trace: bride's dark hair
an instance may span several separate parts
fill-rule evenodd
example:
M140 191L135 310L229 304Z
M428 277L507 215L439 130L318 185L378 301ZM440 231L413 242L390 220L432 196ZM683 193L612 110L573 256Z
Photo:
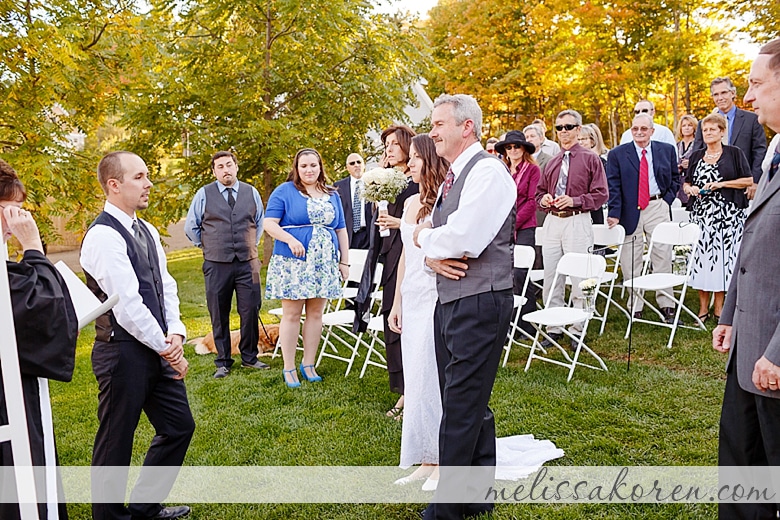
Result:
M432 212L439 188L443 182L449 168L449 162L445 159L437 155L434 140L427 134L418 134L412 138L411 144L414 148L416 153L422 161L422 167L420 170L420 187L419 191L420 199L422 205L417 215L417 222L421 222L424 218Z

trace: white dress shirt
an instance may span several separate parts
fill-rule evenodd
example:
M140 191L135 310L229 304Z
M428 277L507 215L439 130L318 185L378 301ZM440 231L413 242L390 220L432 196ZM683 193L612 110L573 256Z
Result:
M465 256L469 258L477 258L493 240L500 230L516 201L517 191L515 183L504 165L499 161L492 159L483 159L476 163L466 179L462 189L458 207L448 218L446 224L436 228L420 230L418 241L426 256L433 259L461 258ZM465 166L473 156L483 149L479 142L471 145L458 156L451 166L456 182Z
M654 124L654 132L650 139L653 141L662 142L670 144L675 147L675 153L678 155L675 137L671 130L665 126L655 123ZM629 128L622 134L620 142L621 145L633 141L633 137Z
M127 253L127 245L121 234L107 225L95 225L87 233L83 241L80 258L81 267L93 277L102 291L108 295L119 294L119 301L113 309L114 316L119 325L139 341L159 353L171 347L165 343L166 336L148 307L144 304L139 291L139 283ZM180 318L176 282L168 272L166 257L160 241L159 233L155 228L139 218L138 223L145 226L153 237L159 263L163 286L165 314L169 334L179 334L186 338L186 329ZM133 237L133 219L110 202L106 202L104 211L118 220Z

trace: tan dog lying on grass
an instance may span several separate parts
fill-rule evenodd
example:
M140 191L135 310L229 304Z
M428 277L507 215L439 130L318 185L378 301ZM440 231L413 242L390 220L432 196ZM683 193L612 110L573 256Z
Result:
M279 324L272 324L270 325L265 325L265 332L262 326L259 331L258 350L260 355L270 355L272 354L279 336ZM204 338L195 338L187 343L195 345L195 353L203 355L211 353L217 354L216 347L214 342L213 333L209 332ZM231 331L231 353L235 355L239 354L238 346L240 339L240 331Z

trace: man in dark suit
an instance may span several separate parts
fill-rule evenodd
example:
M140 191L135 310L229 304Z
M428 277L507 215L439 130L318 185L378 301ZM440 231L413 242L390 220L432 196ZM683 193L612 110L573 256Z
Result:
M346 161L346 167L350 176L334 183L339 193L343 209L347 232L349 239L349 248L354 249L369 249L369 239L368 226L371 222L373 211L372 204L365 202L362 196L362 178L364 171L364 160L358 153L350 153Z
M780 182L777 172L780 161L780 151L775 150L771 166L765 175L761 177L755 199L745 224L741 246L719 324L713 331L713 346L717 351L729 353L725 391L720 423L719 450L719 466L780 466L780 346L780 278L776 275L780 264L780 241L776 239L780 204ZM750 85L744 101L752 104L759 122L780 133L780 99L776 96L780 88L780 39L776 39L762 47L752 66L749 78ZM719 505L719 518L777 518L777 503L723 503Z
M670 221L670 207L680 186L680 179L677 168L677 158L675 146L651 140L654 130L652 117L642 112L633 118L631 130L633 141L616 147L608 155L606 172L609 192L607 224L612 227L620 223L625 229L627 242L633 240L633 247L629 242L623 247L620 262L624 277L628 279L638 276L641 272L645 235L649 241L656 226L661 223ZM668 246L654 247L652 260L654 272L671 272L671 252ZM663 291L656 291L656 300L668 324L674 320L674 301ZM634 303L633 310L635 319L642 319L643 302L640 297L630 298Z
M766 134L756 114L737 108L735 104L737 92L736 87L728 77L718 77L711 81L711 93L714 101L717 106L716 112L726 117L728 125L728 132L724 139L724 144L730 144L741 149L748 160L754 180L753 185L746 190L748 198L752 200L762 173L761 166L767 147ZM701 125L697 129L692 150L704 148Z

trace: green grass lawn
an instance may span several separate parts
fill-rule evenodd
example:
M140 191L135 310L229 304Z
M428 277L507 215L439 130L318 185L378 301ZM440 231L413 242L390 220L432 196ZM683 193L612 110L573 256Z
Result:
M718 421L723 387L725 358L712 350L708 332L679 330L671 351L665 348L668 330L641 325L635 328L630 370L627 370L627 344L623 337L626 320L615 312L601 338L594 323L587 343L607 361L608 373L578 368L571 383L566 384L567 369L535 361L528 373L523 372L528 350L515 347L507 367L499 370L491 402L499 436L532 433L537 438L550 439L567 454L549 465L671 465L704 466L717 464ZM226 380L213 380L213 356L197 356L189 344L185 347L191 368L186 380L189 397L197 428L184 464L196 466L225 466L344 465L395 466L399 460L401 424L383 417L397 397L389 391L385 371L370 367L362 380L357 369L344 379L344 363L326 359L318 370L326 381L291 391L282 383L280 358L270 361L271 371L235 370ZM76 369L72 383L52 383L53 410L61 465L89 465L96 427L97 388L89 360L94 331L88 326L79 339ZM417 519L421 504L257 504L245 505L193 504L193 519L362 519L366 518ZM518 505L498 505L494 519L647 518L715 518L714 505ZM188 249L169 255L169 270L178 282L182 315L190 337L202 336L211 329L204 294L200 250ZM140 465L154 431L143 417L136 435L133 465ZM89 505L69 504L72 519L89 519ZM263 322L270 323L275 320L265 312L280 303L274 300L263 304ZM689 301L695 303L695 291L689 291ZM235 314L231 326L239 328Z

